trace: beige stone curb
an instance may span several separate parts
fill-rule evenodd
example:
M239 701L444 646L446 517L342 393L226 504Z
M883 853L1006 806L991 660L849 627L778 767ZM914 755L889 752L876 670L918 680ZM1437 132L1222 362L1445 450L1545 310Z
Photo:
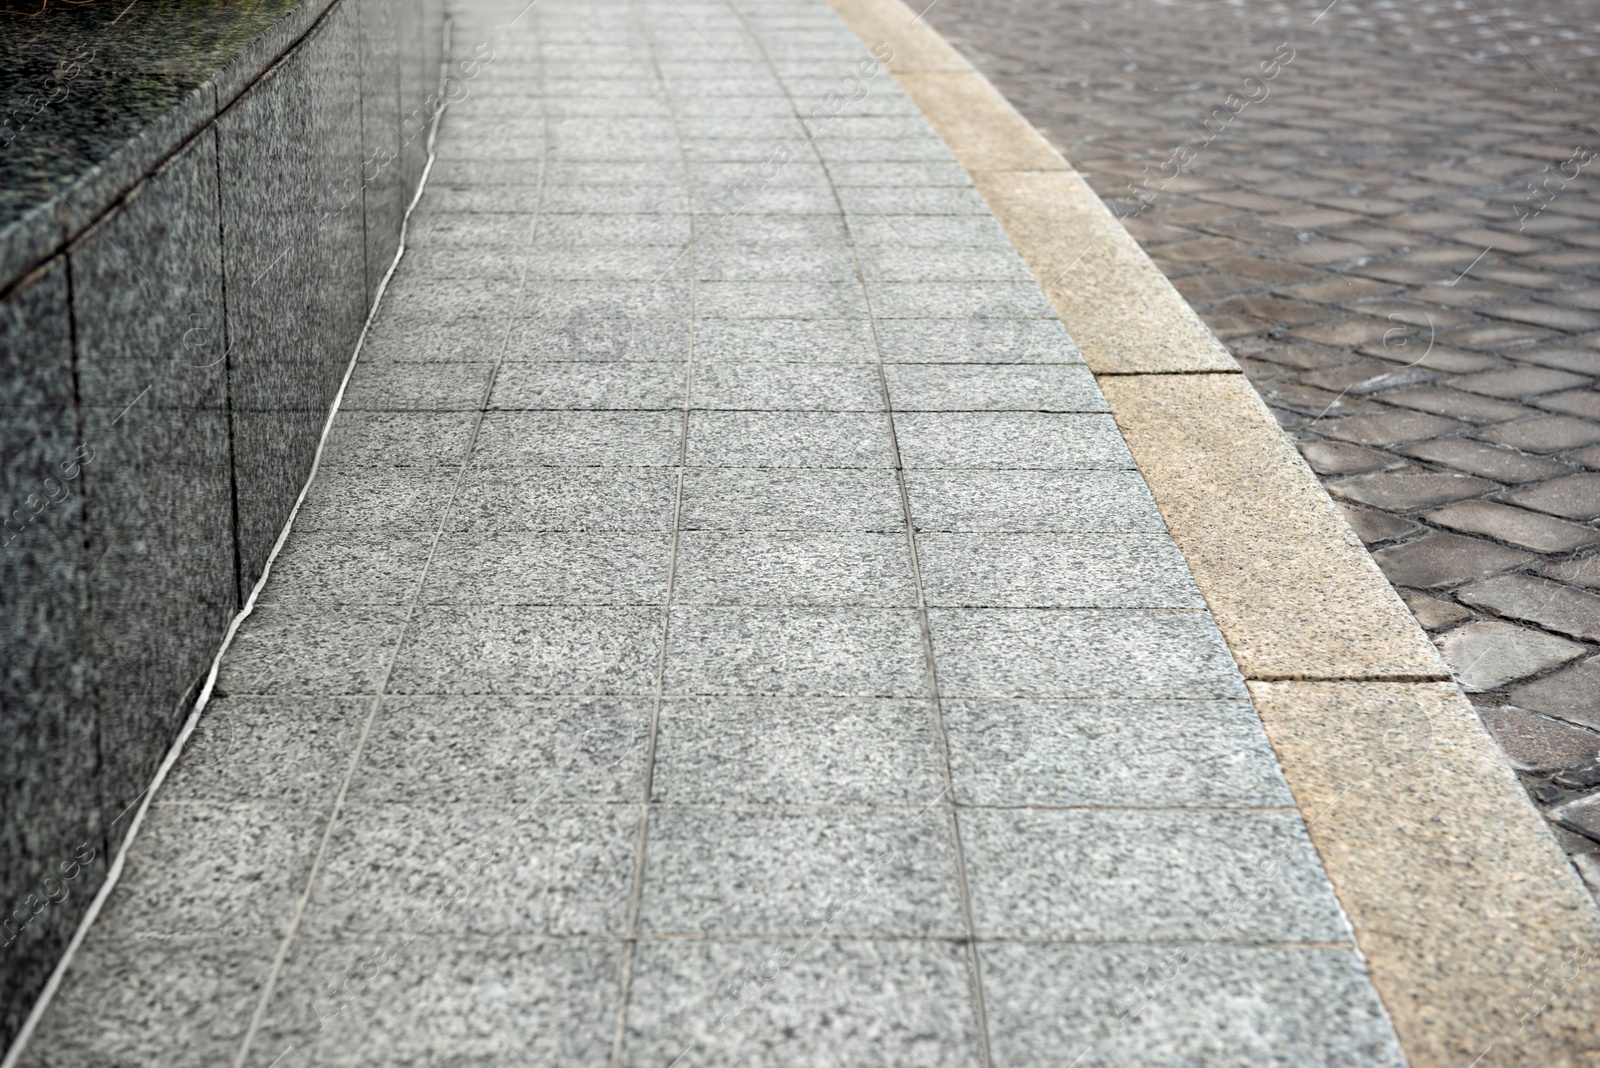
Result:
M865 43L891 45L890 71L961 162L1078 343L1241 670L1410 1062L1415 1068L1528 1065L1600 1067L1600 912L1418 625L1229 355L1082 178L981 74L900 0L828 0Z

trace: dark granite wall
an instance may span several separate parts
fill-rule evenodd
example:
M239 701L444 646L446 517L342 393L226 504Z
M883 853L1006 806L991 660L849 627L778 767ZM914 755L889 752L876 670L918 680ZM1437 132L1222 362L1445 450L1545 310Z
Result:
M274 14L274 23L196 77L210 78L196 90L178 85L172 112L153 115L72 187L59 175L51 182L60 230L38 207L14 208L0 234L0 377L0 481L6 520L0 552L0 905L8 921L0 945L0 1047L9 1044L101 881L145 788L187 715L231 617L255 582L309 470L319 435L374 294L398 246L401 218L426 160L422 137L405 144L400 122L437 87L442 13L439 0L308 0ZM21 132L7 150L29 151Z

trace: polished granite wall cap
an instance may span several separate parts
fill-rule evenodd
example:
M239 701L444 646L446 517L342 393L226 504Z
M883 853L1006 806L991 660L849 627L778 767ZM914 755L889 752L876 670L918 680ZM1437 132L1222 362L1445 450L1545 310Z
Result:
M282 61L327 13L336 0L261 0L246 7L242 0L212 0L208 5L161 0L143 5L122 30L92 21L101 17L96 6L50 9L48 23L0 7L0 90L8 100L50 79L50 60L67 44L84 39L95 48L82 73L75 74L62 100L41 111L7 144L0 167L13 209L0 215L0 291L6 290L54 252L84 234L136 184L200 132L266 72Z
M53 197L29 209L18 219L0 229L0 292L9 298L11 287L22 288L19 284L66 242L61 217L62 207L60 197Z
M303 0L267 29L212 76L211 82L215 89L217 114L225 111L254 82L286 57L320 20L336 0Z

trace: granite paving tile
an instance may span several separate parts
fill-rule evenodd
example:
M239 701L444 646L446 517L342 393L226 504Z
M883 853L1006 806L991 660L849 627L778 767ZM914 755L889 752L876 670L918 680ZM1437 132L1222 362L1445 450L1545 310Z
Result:
M914 609L692 606L674 610L668 636L665 690L669 694L807 696L921 696L927 692L928 678L917 614Z
M348 935L408 931L431 934L617 935L623 930L637 824L637 809L627 805L589 805L543 799L525 804L421 801L351 803L341 812L302 924L307 935ZM447 897L450 907L434 911L429 903ZM464 880L471 864L477 873Z
M896 415L895 428L906 468L1062 469L1131 468L1134 464L1110 415L1022 413L910 412Z
M828 1057L895 1068L955 1068L976 1063L981 1039L970 991L970 969L964 949L946 941L900 940L807 942L799 937L780 941L655 941L640 948L622 1063L633 1068L669 1063L675 1056L696 1064L739 1064L759 1068L782 1068L826 1051Z
M1174 943L1151 945L985 945L980 950L996 1065L1072 1063L1100 1068L1131 1064L1201 1064L1245 1068L1313 1063L1348 1068L1379 1065L1395 1068L1406 1063L1385 1012L1367 982L1363 963L1353 947L1291 948Z
M162 940L96 939L85 944L79 966L70 971L63 985L62 999L83 1013L48 1013L20 1062L32 1068L63 1068L124 1063L131 1057L189 1067L234 1058L260 996L278 940L264 937L230 938L179 934ZM94 1027L84 1027L84 1016L94 1021Z
M917 542L926 602L931 606L1154 608L1202 608L1204 603L1176 546L1164 535L1147 536L1071 534L922 533Z
M444 530L479 533L494 531L568 531L605 532L670 530L678 479L676 470L669 467L489 467L475 467L464 474L458 495L444 525Z
M906 540L903 531L883 534L786 532L683 532L678 545L675 603L689 605L861 605L913 607L917 603Z
M892 471L722 467L708 468L686 468L679 521L681 530L893 532L904 531L905 521L898 485Z
M942 808L920 809L766 806L751 808L670 804L653 809L640 929L656 934L787 936L951 938L961 936L963 927L949 823Z
M349 798L363 803L484 802L527 804L535 801L626 802L637 800L642 784L651 705L646 698L479 696L386 697L375 718L357 770L351 782Z
M886 374L892 406L898 412L946 411L1103 412L1109 410L1087 368L1080 365L1056 366L998 367L991 365L936 365L898 364L887 367Z
M689 422L687 463L692 466L729 467L866 468L892 466L888 421L882 413L787 411L758 412L697 411Z
M706 410L844 411L875 412L884 410L882 387L875 368L863 362L847 364L807 363L753 363L725 361L702 364L695 369L691 407Z
M652 689L661 635L661 609L652 607L601 607L459 606L437 605L419 609L407 628L389 684L390 692L405 694L645 694Z
M928 701L792 698L668 698L662 705L652 797L657 802L693 804L885 805L921 807L942 794L944 775L932 708Z
M670 536L664 533L591 533L496 531L492 532L451 532L441 537L420 596L420 603L443 605L652 605L665 603L667 565L671 549Z
M1244 696L1243 684L1211 617L1199 612L1095 609L1071 610L1029 610L982 608L934 608L929 614L942 691L952 697L1109 697L1150 698L1173 697L1236 699Z
M917 531L1034 533L1085 531L1112 531L1134 533L1165 532L1165 525L1139 473L1133 470L1050 471L1046 470L909 470L904 475Z
M1287 789L1253 708L1245 702L1118 700L1086 701L947 699L943 705L956 798L961 804L1006 807L1120 806L1124 807L1289 806Z
M378 1048L392 1064L425 1065L443 1050L465 1064L523 1063L532 1058L594 1068L608 1063L616 1009L614 981L622 951L615 943L501 937L491 941L391 934L383 936L299 940L284 965L278 996L264 1022L250 1068L269 1068L272 1059L292 1047L312 1065L345 1068L367 1063ZM345 983L345 976L359 967L358 981ZM562 1028L549 1027L551 1019L563 1020Z

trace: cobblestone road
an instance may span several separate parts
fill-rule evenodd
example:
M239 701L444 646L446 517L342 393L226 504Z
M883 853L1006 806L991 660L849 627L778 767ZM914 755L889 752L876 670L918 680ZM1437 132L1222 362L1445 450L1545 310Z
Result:
M1600 23L1583 0L1425 3L1133 2L1126 0L940 0L926 17L974 61L1087 177L1241 363L1422 623L1435 637L1536 800L1561 822L1558 833L1597 894L1600 890L1600 612L1600 391L1600 199L1592 195L1600 148Z

